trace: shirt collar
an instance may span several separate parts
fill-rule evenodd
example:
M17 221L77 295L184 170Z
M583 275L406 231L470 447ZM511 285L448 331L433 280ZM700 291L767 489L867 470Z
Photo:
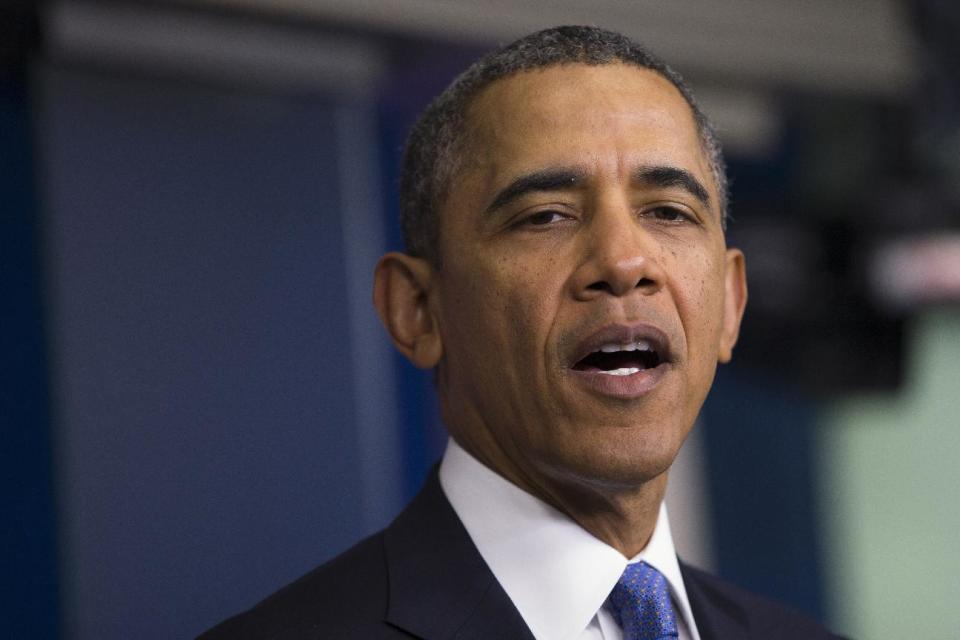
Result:
M450 438L439 472L440 483L447 497L481 555L537 639L565 640L577 638L597 614L628 563L627 559L615 549L593 536L564 514L517 487L485 466ZM661 505L657 523L647 548L628 562L644 560L666 576L679 613L691 631L695 628L673 543L665 506Z

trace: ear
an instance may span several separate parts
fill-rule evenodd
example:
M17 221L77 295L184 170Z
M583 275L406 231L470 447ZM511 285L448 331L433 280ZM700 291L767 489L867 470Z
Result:
M742 252L738 249L728 249L725 258L725 293L722 331L718 361L725 364L731 360L733 348L737 340L741 322L744 312L747 299L747 288L745 268L745 260Z
M430 300L433 294L434 270L426 260L397 252L391 252L381 257L375 268L373 298L374 305L381 320L391 337L396 348L417 367L426 369L435 367L442 356L442 342L437 321L431 309Z

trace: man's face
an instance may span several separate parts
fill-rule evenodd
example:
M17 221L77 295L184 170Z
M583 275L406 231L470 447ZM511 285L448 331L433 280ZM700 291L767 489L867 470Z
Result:
M490 466L536 492L565 483L610 487L632 486L661 475L672 462L697 415L712 382L718 360L729 360L745 298L742 255L725 247L715 184L688 105L669 82L653 72L619 63L595 67L573 64L518 74L493 83L478 96L469 113L469 141L440 214L440 267L430 303L443 346L438 380L445 423L460 443Z

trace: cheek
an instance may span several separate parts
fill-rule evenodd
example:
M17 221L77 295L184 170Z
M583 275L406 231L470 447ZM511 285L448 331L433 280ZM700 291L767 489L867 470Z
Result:
M537 342L542 342L544 331L549 329L549 287L542 282L542 274L548 271L527 266L515 259L486 260L458 266L456 273L450 272L443 282L444 296L442 330L445 342L445 350L451 358L487 361L496 356L497 368L510 369L509 361L517 359L530 360Z
M678 309L687 334L688 347L692 349L691 357L715 361L722 325L724 292L723 261L714 256L712 252L703 251L689 256L685 261L687 267L677 270L682 273L676 296Z

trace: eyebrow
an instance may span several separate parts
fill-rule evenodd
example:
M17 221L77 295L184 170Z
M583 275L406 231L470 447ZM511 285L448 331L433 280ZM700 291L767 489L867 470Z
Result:
M665 188L677 187L685 191L694 197L705 207L709 207L710 203L709 193L704 185L689 171L675 167L667 166L645 166L636 170L633 175L633 182L641 184Z
M586 178L586 172L582 169L562 167L540 170L520 176L499 192L485 211L490 213L529 193L573 189L582 183Z
M529 193L568 190L576 188L587 179L587 171L573 167L559 167L543 169L519 176L497 194L485 211L489 213L501 208ZM653 186L663 188L680 188L696 198L702 205L709 207L710 197L706 187L689 171L677 167L656 165L640 167L633 172L632 179L633 184Z

